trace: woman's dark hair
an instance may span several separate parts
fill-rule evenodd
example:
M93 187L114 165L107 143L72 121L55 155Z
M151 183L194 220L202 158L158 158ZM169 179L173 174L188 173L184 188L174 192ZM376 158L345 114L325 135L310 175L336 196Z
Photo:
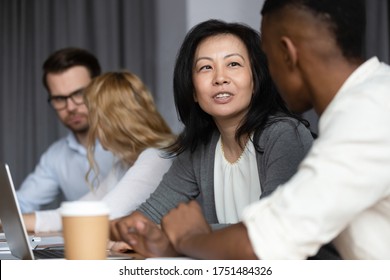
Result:
M201 23L193 27L186 36L177 55L175 67L173 84L175 105L179 116L185 127L175 143L167 149L170 155L176 155L181 153L188 149L192 152L201 144L205 144L210 141L213 131L217 129L214 121L212 117L200 108L199 104L194 101L194 87L192 77L194 62L194 56L197 48L201 42L207 38L223 34L230 34L239 38L244 44L248 52L253 77L254 91L248 112L237 131L235 137L238 143L241 136L249 134L255 131L254 138L254 143L258 143L261 132L265 127L276 121L278 116L290 116L294 118L300 119L289 111L273 83L268 70L266 58L260 47L260 36L255 30L241 23L227 23L223 21L212 19ZM255 144L256 149L260 151L263 150ZM308 126L308 122L304 123Z
M43 70L43 76L42 78L43 84L50 94L49 89L47 83L46 77L48 73L60 73L65 71L72 67L77 66L82 66L86 67L89 72L91 78L94 78L100 75L101 71L100 65L96 57L91 53L87 50L73 47L69 47L58 50L50 55L46 60L42 66Z

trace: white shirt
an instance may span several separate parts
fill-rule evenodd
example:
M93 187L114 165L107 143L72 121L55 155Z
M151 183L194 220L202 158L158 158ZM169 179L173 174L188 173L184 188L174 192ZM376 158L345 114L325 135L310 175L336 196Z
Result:
M87 157L87 149L78 142L73 133L69 133L67 137L62 138L51 145L41 157L39 162L32 173L28 175L17 192L17 197L22 213L30 213L37 210L40 210L43 205L53 202L61 192L66 200L76 200L86 194L89 190L88 184L86 183L85 176L89 168L89 163ZM100 172L98 179L100 181L107 176L115 161L115 158L111 152L104 150L97 140L95 148L94 156ZM96 175L92 172L90 179Z
M257 256L262 259L303 259L315 254L321 245L335 239L334 244L344 259L390 259L390 66L380 63L375 56L363 64L348 78L321 117L319 123L319 137L314 143L306 158L302 162L296 175L288 182L276 190L271 196L253 204L245 209L243 221L247 228L250 240Z
M243 210L246 206L258 200L261 194L261 190L259 177L255 149L252 141L248 141L242 154L236 162L232 163L228 162L224 156L221 144L221 137L216 146L214 169L214 182L215 204L216 212L219 223L227 224L230 223L236 223L240 221Z
M106 203L110 210L110 219L127 215L136 209L141 203L145 201L158 185L164 175L171 165L173 160L162 158L159 150L154 148L148 148L141 153L133 165L129 168L125 167L119 162L115 164L109 175L105 178L94 192L89 192L79 200L101 200ZM36 217L35 232L58 231L62 230L61 216L58 209L54 210L36 211Z

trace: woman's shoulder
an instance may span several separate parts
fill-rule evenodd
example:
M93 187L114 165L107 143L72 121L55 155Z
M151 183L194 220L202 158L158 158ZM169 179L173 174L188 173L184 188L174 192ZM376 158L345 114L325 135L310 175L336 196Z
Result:
M308 130L308 128L299 120L295 118L288 116L273 116L269 118L268 123L265 129L266 130L271 130L269 131L276 130L282 130L282 131L286 130L290 130L299 128L301 129Z
M270 119L268 124L262 133L262 138L277 138L284 135L289 138L295 138L297 137L309 140L311 142L313 138L311 133L308 127L303 123L299 120L295 118L287 116L278 116Z
M164 150L157 148L153 147L149 147L144 150L139 154L138 158L159 158L163 157L164 159L165 152Z

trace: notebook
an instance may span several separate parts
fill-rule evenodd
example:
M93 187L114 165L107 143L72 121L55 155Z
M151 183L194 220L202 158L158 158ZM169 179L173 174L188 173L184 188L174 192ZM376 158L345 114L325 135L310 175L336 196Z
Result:
M42 248L36 249L31 247L31 243L27 233L21 213L9 167L8 164L0 163L0 218L5 236L12 255L19 259L26 260L43 259L60 258L64 258L64 251L63 244L54 244L57 246L38 246ZM130 254L114 253L110 253L107 259L134 259ZM34 236L35 239L41 239L37 236Z

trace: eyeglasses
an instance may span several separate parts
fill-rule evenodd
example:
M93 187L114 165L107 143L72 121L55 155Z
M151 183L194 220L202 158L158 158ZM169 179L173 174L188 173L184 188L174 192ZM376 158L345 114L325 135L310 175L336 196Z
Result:
M76 105L80 105L84 104L83 93L84 88L79 90L78 90L67 96L57 95L59 96L51 96L48 98L48 102L51 104L54 109L58 110L62 110L66 108L67 106L67 100L70 98Z

